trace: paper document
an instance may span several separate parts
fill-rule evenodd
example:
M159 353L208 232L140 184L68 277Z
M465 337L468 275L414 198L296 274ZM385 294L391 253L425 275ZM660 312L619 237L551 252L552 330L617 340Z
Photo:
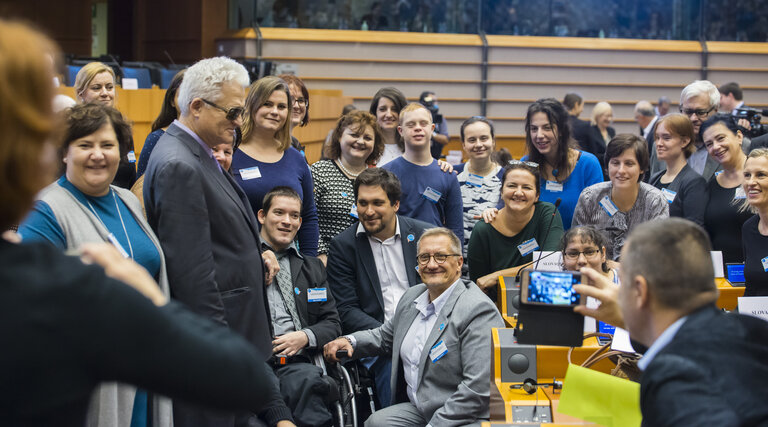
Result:
M633 427L640 426L642 418L640 410L640 384L572 364L568 367L557 412L608 427Z

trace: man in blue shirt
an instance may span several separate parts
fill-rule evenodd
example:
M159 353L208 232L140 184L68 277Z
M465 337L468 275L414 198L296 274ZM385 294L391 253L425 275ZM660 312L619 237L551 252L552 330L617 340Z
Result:
M399 213L405 216L417 219L452 230L460 240L463 239L463 209L462 198L458 181L452 173L443 172L431 155L430 150L431 139L435 128L431 113L422 104L410 103L400 113L400 123L398 130L405 144L405 151L402 157L388 163L382 167L393 172L401 182L402 190Z
M621 286L615 285L593 270L586 268L581 270L593 286L577 285L573 288L581 294L594 297L602 301L599 309L575 308L578 312L629 330L632 339L649 347L638 364L642 370L640 402L644 425L661 426L696 425L762 425L768 422L768 407L763 403L768 390L765 380L768 376L768 323L758 318L720 311L714 304L718 296L710 254L711 247L706 232L693 222L680 218L669 218L642 223L632 232L622 252Z

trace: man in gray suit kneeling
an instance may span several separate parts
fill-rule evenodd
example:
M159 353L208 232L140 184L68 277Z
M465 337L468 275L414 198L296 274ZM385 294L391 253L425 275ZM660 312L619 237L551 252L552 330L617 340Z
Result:
M477 424L489 418L490 361L491 357L491 328L504 326L501 316L492 301L472 282L460 278L463 261L460 242L453 232L445 228L433 228L424 232L418 242L417 255L419 273L423 283L409 289L400 300L394 316L376 329L360 331L339 338L325 345L324 352L327 360L336 361L337 350L345 350L356 358L379 355L392 356L391 392L393 405L376 412L366 421L365 426L454 426Z

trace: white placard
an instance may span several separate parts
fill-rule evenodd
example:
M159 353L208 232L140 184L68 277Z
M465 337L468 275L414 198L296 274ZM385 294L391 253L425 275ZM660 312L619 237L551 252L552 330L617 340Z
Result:
M634 353L636 352L632 346L630 341L630 337L628 331L617 327L614 332L611 348L613 350L625 352L630 353Z
M715 276L717 278L721 278L725 277L724 273L724 269L722 253L721 251L711 251L711 256L713 264Z
M534 265L536 270L555 271L562 271L562 252L558 251L554 255L548 256L555 251L533 251L533 259L534 263L529 267L534 269ZM536 263L536 259L537 260L541 258L540 262Z
M122 81L122 88L125 90L135 90L139 89L138 84L138 79L134 78L123 78Z
M768 321L768 297L738 297L738 310L740 314L748 315L760 318L764 320Z
M298 65L294 63L281 63L276 65L275 70L275 75L286 74L294 75L298 75Z

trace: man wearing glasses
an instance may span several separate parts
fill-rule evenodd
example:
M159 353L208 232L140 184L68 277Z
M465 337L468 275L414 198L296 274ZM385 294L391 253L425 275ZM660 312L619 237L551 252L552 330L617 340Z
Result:
M699 134L700 125L709 117L717 113L720 100L720 92L714 84L706 80L697 80L685 87L681 93L679 111L690 119L694 128L696 151L686 160L692 169L701 175L708 181L721 167L714 159L710 158ZM664 164L657 159L655 145L651 154L651 176L664 169Z
M433 228L432 224L398 215L401 193L400 182L394 174L382 168L369 168L362 172L354 181L355 212L359 220L334 238L331 242L328 256L327 271L329 286L333 294L341 321L342 333L376 328L394 316L397 305L407 290L419 282L416 258L416 243L426 229ZM362 361L374 375L378 399L381 407L389 406L391 361L389 357L377 357Z
M233 142L235 131L242 123L245 89L250 81L245 67L226 57L203 59L188 69L178 92L179 119L174 121L157 143L145 172L144 199L149 223L159 238L165 256L171 295L194 312L231 328L253 344L265 362L272 352L270 319L265 288L278 268L273 252L261 254L261 244L255 216L242 189L215 159L212 149L220 144ZM254 414L215 413L179 400L174 400L174 425L179 426L238 426L256 422ZM290 411L283 402L276 384L264 384L264 393L270 396L261 416L271 425L292 425ZM270 368L264 363L265 372Z
M461 279L462 258L460 241L452 231L441 227L427 230L418 241L417 258L422 283L409 289L399 302L395 315L378 328L357 332L339 338L325 345L324 352L327 359L336 361L337 350L344 350L355 358L376 355L392 355L391 387L392 406L375 412L366 422L366 426L439 426L478 425L489 418L489 393L491 328L504 326L497 308L473 282Z

